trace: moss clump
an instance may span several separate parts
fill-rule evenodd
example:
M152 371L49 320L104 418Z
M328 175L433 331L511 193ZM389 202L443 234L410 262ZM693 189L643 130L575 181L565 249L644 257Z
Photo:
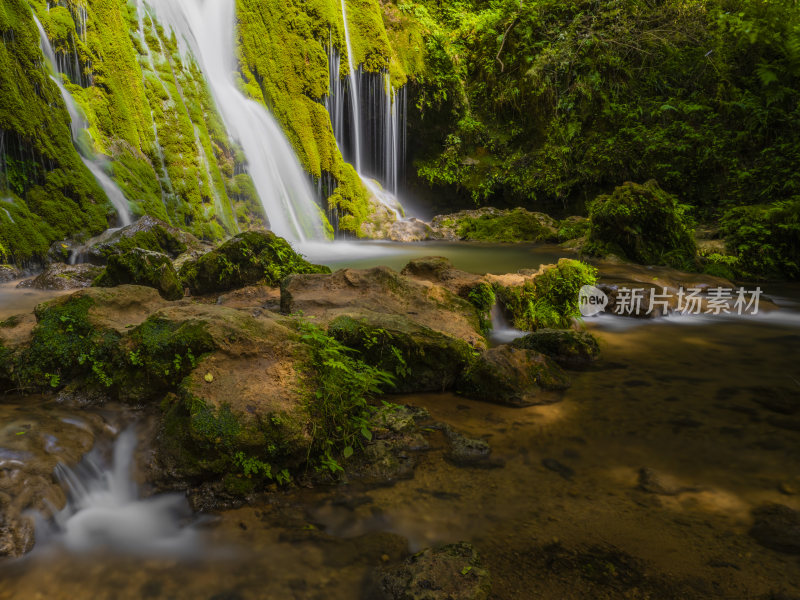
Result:
M99 383L107 387L112 385L113 370L111 366L115 349L121 336L112 330L97 326L89 319L89 311L95 301L86 295L76 294L38 306L36 310L37 324L33 331L32 343L22 354L19 370L19 380L24 387L59 387L68 380L80 378Z
M477 309L480 321L480 326L483 333L487 333L491 328L491 312L496 303L496 294L493 286L485 282L481 282L467 292L467 300Z
M476 217L466 216L458 220L455 227L459 238L466 240L492 242L536 242L555 241L557 237L550 218L540 213L534 213L522 208L517 208L510 211L499 211L495 214L483 214Z
M376 313L357 317L347 316L336 317L329 325L327 333L343 344L356 350L365 362L395 376L394 391L401 393L428 391L442 391L451 387L462 370L469 364L473 354L471 347L464 341L416 324L402 316Z
M525 330L533 330L545 327L563 328L569 327L573 319L580 318L579 303L579 292L581 287L596 283L596 269L579 261L563 258L555 265L546 267L538 274L525 282L522 286L498 288L498 296L506 311L511 315L515 327Z
M588 234L590 227L590 222L587 218L576 216L572 216L558 222L558 228L557 235L559 243L584 237Z
M168 256L160 253L139 248L135 248L127 252L111 255L104 270L92 284L99 287L112 287L125 284L141 285L156 288L164 299L171 300L177 300L183 297L184 293L181 281Z
M725 236L726 251L734 253L735 257L714 256L705 267L715 269L712 274L720 273L727 277L740 271L748 275L774 277L800 278L800 198L768 205L758 205L733 208L725 213L722 219L721 233Z
M195 294L202 294L228 290L261 282L274 286L279 284L284 277L293 273L330 273L330 269L324 266L311 264L292 249L288 242L270 232L248 231L235 236L217 248L203 255L196 260L185 263L180 270L180 275L186 286Z
M666 265L689 270L696 268L696 258L697 250L693 235L692 223L687 214L689 207L678 203L677 198L661 189L655 181L648 181L645 185L628 182L616 188L612 194L599 196L589 204L590 229L585 251L595 255L616 254L642 264Z
M217 346L204 321L199 320L177 321L167 319L155 314L131 331L120 348L120 362L123 369L119 375L124 384L120 386L120 396L138 399L150 397L159 392L176 389L181 382L196 366L203 355L214 350Z
M587 332L570 330L546 329L538 330L512 342L513 347L534 350L552 358L560 365L565 368L582 368L587 366L599 357L600 349L596 338Z

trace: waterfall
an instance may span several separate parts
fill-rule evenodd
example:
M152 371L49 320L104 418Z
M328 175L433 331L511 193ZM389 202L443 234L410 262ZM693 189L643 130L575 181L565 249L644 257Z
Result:
M242 147L251 176L272 230L277 234L292 241L304 241L310 239L324 239L321 211L315 201L312 188L280 126L261 104L246 97L238 87L234 75L237 69L235 50L235 0L147 0L163 26L173 29L183 49L191 52L210 87L215 102L228 132Z
M101 160L92 157L90 151L83 146L80 141L80 132L85 129L88 125L80 112L71 95L60 80L60 73L56 59L55 53L43 27L37 17L32 13L33 18L39 32L42 51L51 68L57 75L50 77L59 89L66 106L70 119L70 126L73 143L77 150L83 163L90 171L107 196L117 212L119 225L124 226L131 224L132 220L127 200L119 188L105 171Z
M330 39L328 47L328 56L330 88L325 104L330 116L337 143L345 158L353 164L363 182L374 198L389 208L399 219L402 215L402 208L397 198L404 163L405 147L405 89L398 90L393 87L388 73L364 73L354 65L345 0L341 0L348 68L348 86L344 86L340 76L341 56ZM345 112L350 115L349 122L345 118Z
M343 21L349 71L348 75L351 95L350 96L354 135L353 139L354 147L354 165L357 172L361 173L361 160L360 137L362 131L360 122L359 83L352 55L352 48L349 33L349 29L346 5L345 0L341 0L341 6Z

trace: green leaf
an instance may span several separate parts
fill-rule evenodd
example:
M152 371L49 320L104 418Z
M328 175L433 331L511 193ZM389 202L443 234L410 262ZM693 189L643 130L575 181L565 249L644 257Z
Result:
M352 447L350 446L346 446L343 451L343 456L344 458L348 458L353 455L354 451Z

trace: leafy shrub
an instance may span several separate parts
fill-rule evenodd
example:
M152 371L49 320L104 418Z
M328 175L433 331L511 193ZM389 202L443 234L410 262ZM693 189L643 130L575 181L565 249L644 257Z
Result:
M579 290L585 285L592 285L596 283L596 269L579 261L570 259L560 259L557 265L547 268L535 277L525 282L522 286L499 288L500 299L507 311L511 314L515 327L525 330L534 330L540 328L562 328L569 327L573 318L580 318L579 303Z
M738 257L738 265L744 273L759 276L781 276L797 279L800 275L800 198L778 202L772 205L743 206L728 210L722 218L721 231L725 237L727 249Z
M665 265L686 269L695 268L697 251L693 236L692 223L687 214L689 207L678 203L676 197L661 189L656 182L651 180L642 185L629 182L617 187L612 194L599 196L589 204L590 227L588 240L585 249L589 254L600 255L615 253L639 263Z
M312 451L317 457L320 466L333 472L342 470L338 458L349 458L364 442L372 439L368 418L373 411L367 400L382 393L382 390L393 385L393 376L353 356L353 350L344 345L313 324L301 320L299 324L301 339L310 347L313 378L308 399L308 409L311 425Z

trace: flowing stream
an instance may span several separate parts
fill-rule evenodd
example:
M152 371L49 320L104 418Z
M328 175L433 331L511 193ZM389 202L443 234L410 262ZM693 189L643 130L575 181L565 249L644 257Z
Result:
M175 32L184 51L188 50L196 60L209 85L215 102L229 134L242 146L248 167L272 231L291 241L322 240L324 236L320 210L315 201L312 188L281 128L265 107L244 95L236 84L237 63L235 55L234 37L236 29L234 0L149 0L148 4L153 8L161 24Z

